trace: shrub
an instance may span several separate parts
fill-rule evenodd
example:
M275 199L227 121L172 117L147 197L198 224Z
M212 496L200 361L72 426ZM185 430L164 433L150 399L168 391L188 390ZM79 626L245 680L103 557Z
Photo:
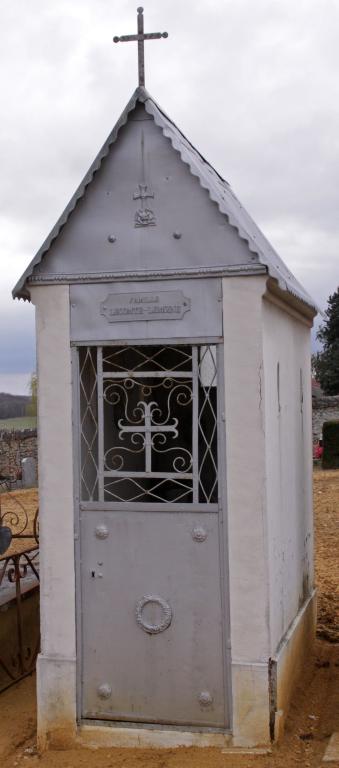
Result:
M328 421L323 424L323 448L324 448L322 460L322 467L325 469L330 469L339 468L339 420L334 421Z

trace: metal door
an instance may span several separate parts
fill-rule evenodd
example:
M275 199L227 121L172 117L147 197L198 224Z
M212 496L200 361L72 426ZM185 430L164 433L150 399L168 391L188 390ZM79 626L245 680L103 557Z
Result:
M220 458L218 363L220 352L218 345L158 345L83 347L78 348L80 407L80 467L81 627L81 717L94 719L225 728L228 724L225 672L225 619L222 589L221 494L218 488L218 462Z

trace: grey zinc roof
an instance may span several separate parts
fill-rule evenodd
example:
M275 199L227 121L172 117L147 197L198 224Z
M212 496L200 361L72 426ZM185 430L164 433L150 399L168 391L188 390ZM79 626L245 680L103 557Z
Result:
M27 284L35 266L39 264L55 239L59 234L100 167L103 159L109 152L118 135L120 128L127 122L129 114L135 107L138 102L144 103L146 111L153 117L155 122L170 141L173 147L180 155L183 162L187 164L192 174L197 177L202 188L206 189L211 199L218 205L220 212L226 216L231 226L236 228L241 238L247 241L250 250L258 256L260 263L266 267L270 276L278 281L280 289L287 291L316 311L316 304L289 270L234 194L230 186L201 155L143 87L138 86L122 114L61 216L20 279L13 290L13 298L29 299Z

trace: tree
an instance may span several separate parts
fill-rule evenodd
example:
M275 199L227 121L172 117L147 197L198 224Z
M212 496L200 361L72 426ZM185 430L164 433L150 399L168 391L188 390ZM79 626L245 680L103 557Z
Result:
M29 381L30 401L26 408L26 416L37 416L37 377L36 373L32 373L31 376L30 383Z
M339 395L339 287L336 292L329 296L327 309L325 311L326 320L317 333L317 338L323 343L323 350L314 355L312 359L312 365L314 369L316 377L326 395Z

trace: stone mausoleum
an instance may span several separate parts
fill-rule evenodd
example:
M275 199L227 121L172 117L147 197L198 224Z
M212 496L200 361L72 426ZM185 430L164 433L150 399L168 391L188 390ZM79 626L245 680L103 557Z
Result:
M14 297L32 301L36 308L39 401L39 467L41 539L41 650L37 663L38 732L40 748L73 744L174 746L184 744L242 747L265 745L281 731L293 687L313 639L315 610L313 567L310 334L316 307L236 198L229 185L198 152L140 84L67 207L14 290Z

